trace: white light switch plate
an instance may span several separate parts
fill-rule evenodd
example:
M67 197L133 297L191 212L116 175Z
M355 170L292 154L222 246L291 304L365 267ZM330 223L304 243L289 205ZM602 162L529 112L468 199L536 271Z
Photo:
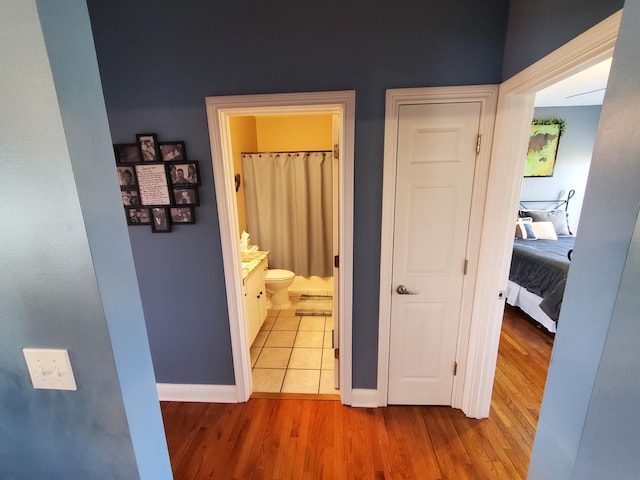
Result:
M23 352L31 378L34 389L78 390L76 385L67 349L44 349L24 348Z

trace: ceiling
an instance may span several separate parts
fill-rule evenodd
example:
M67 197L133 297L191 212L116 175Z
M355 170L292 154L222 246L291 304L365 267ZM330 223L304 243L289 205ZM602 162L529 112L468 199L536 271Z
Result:
M569 106L601 105L603 100L611 64L611 57L595 65L572 76L540 91L536 94L535 103L535 107Z

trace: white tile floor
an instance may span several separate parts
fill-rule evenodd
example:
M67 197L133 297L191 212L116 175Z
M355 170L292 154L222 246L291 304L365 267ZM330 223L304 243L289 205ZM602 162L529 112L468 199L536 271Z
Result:
M333 277L320 277L316 276L308 277L297 276L289 288L290 295L312 294L319 295L333 295Z
M275 392L313 394L339 394L338 390L334 388L334 361L331 346L331 337L333 326L333 316L295 316L296 304L300 294L332 295L332 279L322 279L313 276L311 280L297 277L293 285L297 289L290 289L292 304L291 308L284 310L269 310L268 315L250 350L252 363L253 387L254 392L263 393Z

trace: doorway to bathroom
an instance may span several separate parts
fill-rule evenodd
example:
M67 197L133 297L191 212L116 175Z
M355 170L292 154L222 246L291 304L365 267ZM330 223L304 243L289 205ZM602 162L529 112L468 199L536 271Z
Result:
M339 392L335 372L335 357L332 343L334 328L333 301L333 284L334 256L337 252L337 230L334 226L334 173L337 180L339 161L333 150L334 143L332 124L338 120L330 112L288 115L242 115L229 117L239 225L238 230L246 240L241 242L241 255L244 262L260 251L269 252L265 280L267 308L255 322L250 319L256 316L255 309L248 308L249 325L260 324L260 328L249 332L250 353L254 396L268 394L313 394L332 395L335 400ZM256 275L243 270L246 291L247 279ZM247 306L256 300L248 292Z
M321 394L338 393L342 403L351 404L351 328L353 225L353 153L355 93L351 91L338 92L210 97L206 99L220 227L236 382L236 395L239 401L246 401L253 392L291 392ZM264 163L254 164L257 160L268 160L275 164L314 165L324 184L324 196L331 197L318 208L327 225L321 259L308 262L306 253L302 262L286 268L287 247L268 259L269 268L299 270L289 289L292 306L287 308L269 309L258 333L250 332L250 315L245 305L243 282L246 278L246 245L240 246L240 236L243 231L249 232L250 243L257 244L257 251L275 249L266 231L268 226L259 227L256 222L274 213L267 210L267 203L277 205L277 191L260 188L256 198L255 185L272 177ZM285 198L282 205L299 204L294 200ZM310 236L296 237L317 239L312 226ZM260 371L258 376L251 376L256 366ZM286 176L297 176L292 169ZM319 187L310 186L312 193ZM294 235L287 240L291 245Z

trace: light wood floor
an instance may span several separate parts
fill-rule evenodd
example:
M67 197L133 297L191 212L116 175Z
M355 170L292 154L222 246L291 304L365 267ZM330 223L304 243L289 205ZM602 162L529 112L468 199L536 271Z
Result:
M395 406L375 409L342 407L339 401L255 398L244 404L218 404L162 402L162 410L175 480L222 479L373 479L465 480L525 479L537 421L552 344L551 338L534 327L509 308L505 313L490 418L482 420L467 419L461 411L446 407Z

